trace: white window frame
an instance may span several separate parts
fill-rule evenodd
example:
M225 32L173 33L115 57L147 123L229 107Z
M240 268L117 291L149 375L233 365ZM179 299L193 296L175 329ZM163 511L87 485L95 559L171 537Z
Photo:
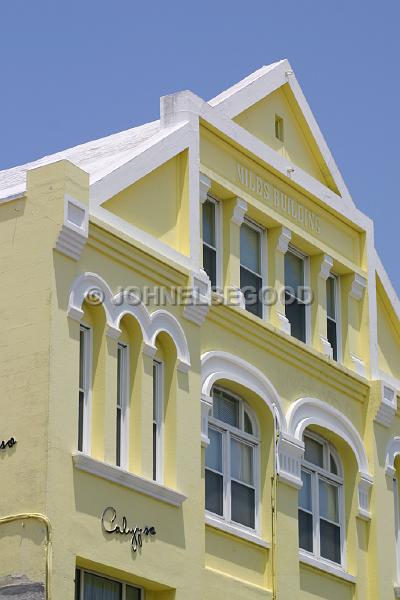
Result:
M80 571L79 600L84 600L84 583L85 573L86 573L100 577L122 585L122 600L126 600L126 586L137 588L139 591L140 600L145 600L144 591L143 587L123 580L118 579L87 569L76 567L76 571Z
M337 354L337 358L336 362L340 363L342 360L342 347L341 324L340 297L341 297L340 286L340 277L333 272L329 274L328 279L330 278L335 281L334 288L334 296L335 312L336 318L334 322L336 323L336 336ZM332 320L327 314L327 320Z
M152 436L154 435L153 432L154 425L156 425L156 452L155 479L153 475L153 480L159 483L163 483L164 463L163 443L164 435L164 381L164 366L162 361L154 359L153 362L153 391L155 394L155 416L153 413L152 430ZM156 381L154 381L154 368L155 366L156 377ZM154 474L154 455L153 457L153 472Z
M206 509L205 514L212 519L221 523L230 525L235 528L254 535L260 536L260 462L259 453L260 443L258 422L253 410L240 396L221 386L215 386L214 390L222 391L239 401L240 411L239 422L243 422L245 409L250 419L254 434L249 434L242 430L228 424L210 415L208 421L209 427L222 433L222 467L223 489L223 515L219 515ZM230 441L232 437L253 447L253 468L254 486L246 486L248 487L254 487L255 511L255 525L254 529L246 526L231 519L231 504L230 481L238 481L231 477L230 450ZM205 469L213 472L220 473L206 466ZM243 482L239 481L240 484L247 485Z
M243 223L260 234L260 274L253 271L246 266L242 265L239 255L239 259L240 269L242 267L251 273L261 278L261 290L265 287L267 280L267 268L266 270L267 262L267 230L257 223L251 219L245 216ZM261 307L262 313L260 318L264 320L268 318L267 312L267 308L261 298Z
M80 451L89 455L90 449L91 423L91 410L92 388L92 328L81 322L79 330L79 357L78 392L78 436L77 445L78 447L80 426L79 411L79 398L80 392L83 392L84 401L83 404L82 442L82 447ZM80 366L80 342L81 332L85 333L84 334L83 375L83 387L81 388L79 384Z
M214 225L215 229L215 248L206 242L205 242L202 235L202 252L203 250L203 246L205 245L215 251L216 255L216 288L222 291L223 283L223 262L222 243L223 237L222 224L222 204L218 199L208 194L206 201L211 202L215 207L215 221ZM202 204L203 209L204 204Z
M291 253L296 256L300 258L303 262L304 267L303 271L304 275L303 288L310 288L310 283L311 279L310 272L310 257L291 244L289 244L288 248L287 253ZM305 342L308 346L311 342L311 303L305 304L305 338L306 336ZM285 273L284 282L284 286L286 290L286 275Z
M117 388L117 404L116 409L120 408L121 413L120 450L119 448L120 458L120 467L126 469L128 468L129 436L129 407L130 371L129 367L130 361L130 354L129 345L118 341L118 350L121 350L122 359L119 372L120 378L119 385ZM120 399L118 396L118 388L120 393ZM116 453L117 451L117 444L116 446Z
M303 437L315 440L323 446L323 461L324 467L320 467L303 459L301 469L307 472L311 475L311 487L312 511L299 507L302 511L312 515L313 519L313 552L300 548L300 554L313 558L325 565L339 567L344 570L346 566L345 514L344 480L342 463L338 454L334 447L324 438L312 432L307 431ZM321 556L320 549L320 522L319 499L319 483L320 479L324 480L338 487L338 508L339 524L334 524L340 528L340 550L341 562L337 563ZM338 476L329 471L329 457L331 453L336 463L338 471ZM324 516L323 520L330 522Z
M396 584L398 587L400 580L400 511L399 502L400 500L398 486L398 479L397 475L393 477L393 486L394 508L394 515L395 537L396 563Z

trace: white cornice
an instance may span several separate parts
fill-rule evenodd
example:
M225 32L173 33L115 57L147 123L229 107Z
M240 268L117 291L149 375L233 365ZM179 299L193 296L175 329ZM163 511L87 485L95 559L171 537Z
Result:
M97 460L83 453L77 452L72 455L74 466L76 469L107 480L156 499L174 506L180 507L187 498L185 495L154 481L149 480L129 472L121 468Z

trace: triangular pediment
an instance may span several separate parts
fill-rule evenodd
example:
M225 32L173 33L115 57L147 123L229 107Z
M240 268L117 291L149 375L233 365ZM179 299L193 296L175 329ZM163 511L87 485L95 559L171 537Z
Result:
M285 84L237 115L233 120L256 137L272 148L291 163L297 166L338 194L337 187L299 106L290 91L289 85Z

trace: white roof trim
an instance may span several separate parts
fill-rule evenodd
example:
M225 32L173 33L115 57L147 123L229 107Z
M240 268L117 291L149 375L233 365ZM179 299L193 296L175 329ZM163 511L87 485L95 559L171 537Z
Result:
M306 99L298 83L290 64L287 60L282 60L271 65L263 67L228 90L209 101L209 105L220 109L226 117L232 119L239 114L266 96L285 84L289 85L320 150L322 156L338 188L343 199L348 203L353 205L352 199L332 155Z

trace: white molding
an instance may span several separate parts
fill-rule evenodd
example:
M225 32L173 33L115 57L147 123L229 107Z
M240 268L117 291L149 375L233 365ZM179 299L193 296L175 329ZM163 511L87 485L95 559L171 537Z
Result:
M320 336L320 338L322 349L323 354L328 357L331 358L333 357L333 349L328 339L323 336Z
M211 180L209 177L202 173L200 173L199 184L199 195L200 203L202 204L207 200L209 189L210 191L211 185Z
M400 454L400 437L395 435L389 442L386 450L385 467L385 473L387 477L392 479L396 476L395 461L396 457Z
M208 435L208 422L212 412L213 404L213 398L211 395L201 394L201 446L205 448L209 446L210 442Z
M365 363L364 362L360 357L353 353L350 353L350 356L355 372L362 377L366 378L367 375Z
M336 566L332 563L329 563L310 555L304 551L300 550L299 553L299 561L318 570L323 571L338 578L351 583L356 584L356 577L343 570L340 566Z
M369 465L366 450L360 435L355 427L349 419L342 413L327 403L315 398L300 398L291 405L287 414L287 433L300 442L303 440L303 434L305 429L312 425L317 425L322 427L335 434L346 442L352 450L356 458L358 466L360 478L358 493L359 517L370 520L369 502L370 490L373 482L373 478L369 473Z
M286 227L282 226L280 235L279 235L276 246L276 250L284 254L288 251L289 245L291 241L292 234L291 230Z
M201 376L202 386L201 393L206 396L210 396L214 384L221 379L229 380L237 383L252 391L260 397L268 407L272 414L277 416L278 428L281 431L286 431L286 422L285 417L279 397L273 385L263 373L251 364L247 362L235 355L221 351L211 351L204 353L201 357Z
M349 294L353 298L359 302L363 297L365 290L367 286L367 279L356 273L355 272L354 276Z
M264 548L269 549L272 545L257 535L250 532L240 527L240 525L236 525L231 523L224 522L206 513L205 516L205 524L215 529L217 529L229 535L233 535L251 543L255 544Z
M76 261L79 260L88 238L88 232L89 212L88 207L76 199L65 193L64 198L64 220L55 243L55 249Z
M301 466L304 453L304 442L298 440L287 434L280 434L278 445L278 462L277 469L279 480L297 489L301 489L302 485L301 472Z
M187 498L186 496L179 492L154 481L133 474L121 468L97 460L83 453L77 452L72 455L74 467L79 470L104 479L158 500L174 506L180 507Z
M236 200L236 205L235 205L231 219L231 222L239 226L241 226L244 220L247 210L248 206L246 201L239 197L237 197Z
M159 309L150 314L144 304L127 291L113 295L110 288L104 279L94 273L86 272L79 276L73 281L70 291L68 306L68 316L75 320L80 321L83 316L82 304L88 295L98 295L102 302L96 302L102 305L105 313L108 330L108 334L115 339L120 333L119 325L123 316L128 314L134 317L141 327L145 348L154 348L156 344L156 339L160 332L167 332L174 342L177 350L177 369L186 373L190 367L190 357L188 345L184 331L178 320L170 313L163 309Z
M390 427L397 411L397 389L388 382L384 380L379 380L379 387L380 403L375 418L376 422L386 427Z
M190 280L188 285L191 289L190 295L185 300L185 305L183 310L183 314L185 318L198 325L202 325L206 318L210 308L211 302L211 283L206 272L202 269L197 273L191 272L189 276Z
M326 281L328 278L330 274L331 270L333 266L333 259L330 255L324 254L322 258L320 268L319 277Z

